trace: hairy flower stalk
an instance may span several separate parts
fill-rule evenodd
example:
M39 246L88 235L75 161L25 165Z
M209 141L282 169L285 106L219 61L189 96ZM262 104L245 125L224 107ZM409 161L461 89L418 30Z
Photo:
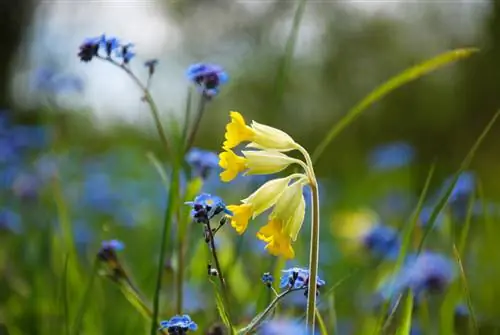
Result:
M307 317L308 333L314 333L315 310L317 290L318 261L319 257L319 198L318 185L309 153L300 145L293 140L291 136L280 130L254 121L248 126L240 112L230 111L231 122L226 126L225 140L222 147L223 151L219 156L219 164L224 171L220 175L222 181L228 182L236 178L238 174L250 175L254 174L267 175L281 172L291 165L298 164L304 172L291 174L285 177L273 179L267 182L249 196L241 201L240 205L231 205L226 208L232 212L231 219L231 224L238 234L244 234L250 221L272 207L271 213L268 218L268 223L258 231L257 238L267 243L265 249L271 254L289 259L294 258L295 254L292 244L298 237L304 218L306 205L303 196L303 188L308 185L311 190L312 216L312 232L311 236L309 269L310 277L307 290ZM284 153L297 150L304 156L304 160L292 158ZM232 150L243 142L247 142L241 156Z

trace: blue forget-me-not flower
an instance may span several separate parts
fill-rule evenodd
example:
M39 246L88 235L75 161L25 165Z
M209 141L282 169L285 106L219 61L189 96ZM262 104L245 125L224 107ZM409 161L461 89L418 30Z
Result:
M191 166L192 170L194 176L199 176L204 179L207 179L209 175L212 170L218 168L219 160L218 156L216 153L209 151L196 148L192 148L186 156L187 163Z
M284 270L282 270L283 274L280 279L280 288L283 289L285 288L290 289L305 289L304 295L308 296L307 295L307 288L309 281L309 270L304 268L294 267ZM318 276L317 277L317 285L318 289L327 283ZM319 289L317 292L319 293Z
M217 65L205 63L197 63L199 64L194 64L189 67L186 74L189 80L198 86L202 93L207 97L212 97L218 94L220 85L224 84L228 81L228 77L227 73L223 69L223 68Z
M401 246L401 242L399 237L398 232L391 227L382 224L378 224L368 229L361 237L362 246L371 253L371 255L377 258L391 259L396 259L398 255Z
M185 202L193 208L191 212L192 217L199 223L204 223L219 214L223 212L229 215L234 214L229 210L227 209L225 204L221 198L207 193L199 194L192 202Z
M193 331L197 330L197 324L193 321L191 319L189 315L177 315L166 321L162 321L160 324L160 330L167 329L169 334L173 334L180 335L187 334L187 332L191 330Z

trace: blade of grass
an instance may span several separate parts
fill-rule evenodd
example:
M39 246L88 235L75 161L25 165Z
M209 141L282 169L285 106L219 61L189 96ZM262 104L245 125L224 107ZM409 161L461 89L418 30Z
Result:
M416 207L408 224L403 228L401 248L397 258L395 268L394 266L393 274L397 274L400 270L403 264L411 244L412 238L412 234L415 228L418 221L419 216L424 204L436 166L435 161L431 166L428 173L421 193ZM386 302L382 307L381 315L378 321L376 329L374 334L378 334L385 326L386 320L386 315L388 311L389 307L389 302ZM393 309L397 308L397 303L396 305Z
M335 303L335 295L334 290L328 297L329 312L329 316L333 325L333 333L334 335L338 335L340 333L338 332L337 317Z
M67 253L64 258L63 276L62 285L63 305L64 325L65 333L66 335L70 335L69 309L68 294L68 267L69 257Z
M391 92L400 87L429 73L441 68L450 63L466 58L479 51L477 48L464 48L462 49L457 49L443 53L437 56L405 70L391 78L377 87L364 98L359 103L349 110L345 116L335 123L325 137L316 148L313 153L312 158L314 164L320 157L326 148L335 137L339 134L367 109L371 105L380 100Z
M469 288L465 273L459 252L459 251L454 243L453 247L453 251L459 268L460 276L462 281L463 291L466 298L466 302L468 307L469 312L470 326L470 334L478 334L478 326L477 321L473 307Z
M411 291L409 291L405 299L402 319L402 323L398 328L396 332L396 335L410 335L412 326L412 322L413 300L413 295Z
M160 244L160 253L158 262L157 279L153 299L153 309L150 334L155 335L157 331L157 321L159 313L160 297L163 276L167 249L167 244L170 240L170 236L173 217L177 207L179 186L180 168L178 163L174 160L169 183L170 187L163 225Z
M317 307L315 308L315 312L321 335L328 335L328 332L324 321Z
M441 197L437 206L433 210L430 217L429 221L424 230L423 235L420 241L418 248L418 254L422 251L425 241L430 232L434 227L435 221L439 214L443 209L446 205L451 194L459 178L461 173L468 168L477 150L486 136L489 132L500 114L500 110L498 110L493 116L482 132L473 145L462 162L458 170L454 175L452 181L448 187L446 191Z
M221 320L230 332L231 335L235 333L235 330L232 325L230 319L229 315L224 306L223 298L222 297L219 291L218 285L214 282L210 280L214 288L214 290L216 298L216 306Z
M73 329L72 334L79 334L81 327L82 320L86 310L91 300L92 291L99 267L99 263L96 259L93 264L89 279L84 291L82 301L78 309L73 325Z

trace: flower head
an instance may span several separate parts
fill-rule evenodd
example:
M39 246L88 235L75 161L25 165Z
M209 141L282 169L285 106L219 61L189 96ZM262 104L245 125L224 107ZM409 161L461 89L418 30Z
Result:
M101 46L105 51L107 56L110 57L112 53L120 47L120 43L118 39L114 37L109 37L111 38L105 38L107 39L101 41Z
M122 251L125 247L124 243L118 240L112 239L114 240L103 241L101 245L101 248L98 253L98 258L103 261L110 261L114 263L117 261L116 251Z
M177 315L166 321L162 321L160 324L160 330L167 329L168 333L171 334L183 335L184 334L191 330L193 331L197 330L197 324L193 321L191 319L189 315Z
M132 50L135 44L129 43L128 44L120 45L120 47L116 49L116 56L122 60L124 64L128 64L132 58L136 55Z
M397 258L401 246L401 242L398 233L392 228L388 226L377 224L369 229L362 235L361 240L362 244L373 256L378 258L395 259Z
M262 278L262 281L266 286L271 287L274 281L274 279L272 275L268 272L267 272L263 274L261 280Z
M150 76L154 74L156 67L157 66L159 62L158 59L150 59L144 63L145 67L149 69L148 70Z
M208 194L204 193L204 194L199 195L191 202L185 202L193 208L191 214L196 221L200 223L204 223L219 214L224 212L229 215L234 215L226 206L221 198Z
M99 48L102 43L105 43L105 35L102 35L98 37L87 38L84 41L80 46L78 56L79 57L81 61L87 62L91 61L94 57L98 55Z
M202 63L190 65L186 73L189 80L196 84L200 89L203 94L207 97L212 97L218 94L219 89L220 85L225 84L228 80L228 76L226 72L220 66L212 64Z
M384 284L380 292L383 298L390 299L401 292L406 289L411 289L417 299L427 293L442 293L455 278L457 274L455 264L450 259L443 255L433 252L423 252L422 254L409 256L404 266L396 276Z
M208 178L209 175L212 170L218 167L218 156L214 152L200 149L196 148L192 148L186 156L186 160L193 170L194 174L203 178L204 179Z
M283 289L285 288L290 289L303 289L301 288L307 289L309 282L309 270L304 268L294 267L282 271L283 273L280 279L280 288ZM318 276L317 277L317 287L319 288L325 285L327 283Z
M248 175L261 174L273 174L281 171L287 168L290 164L298 162L297 160L277 151L265 150L258 150L242 151L244 157L238 156L231 149L226 149L225 151L219 154L219 166L225 170L220 175L222 181L227 182L233 180L240 173L244 172Z

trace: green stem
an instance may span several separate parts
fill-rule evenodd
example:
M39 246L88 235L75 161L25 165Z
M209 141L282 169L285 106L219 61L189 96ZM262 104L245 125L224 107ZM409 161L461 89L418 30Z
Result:
M178 244L177 257L176 287L176 313L180 315L182 313L183 305L183 284L184 278L183 280L184 270L184 250L185 232L181 224L180 210L177 210L177 220L178 224L177 235Z
M309 280L307 304L306 315L308 334L314 334L316 298L317 292L317 278L318 272L319 250L320 217L319 208L319 196L318 185L315 179L310 183L311 192L312 214L312 227L310 245L309 272Z
M201 120L206 106L207 98L204 93L202 93L200 99L196 116L193 127L191 131L187 140L186 145L185 152L189 151L193 144L200 125L201 124Z
M252 333L266 318L269 313L275 308L278 302L290 293L295 291L302 290L302 288L295 289L292 287L282 293L276 296L266 308L265 310L252 320L252 322L246 327L238 331L238 335L244 335Z
M85 289L82 300L81 305L79 306L77 314L74 322L72 334L78 335L80 331L81 323L86 309L90 302L93 286L99 268L99 264L96 259L93 264L92 269L89 280Z

